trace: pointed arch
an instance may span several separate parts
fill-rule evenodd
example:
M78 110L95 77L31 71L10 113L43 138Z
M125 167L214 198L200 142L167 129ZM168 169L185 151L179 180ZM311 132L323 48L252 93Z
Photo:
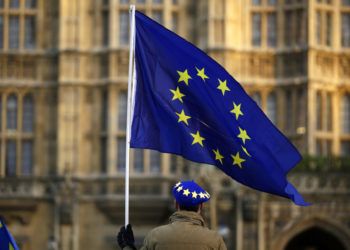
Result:
M24 132L33 132L34 128L34 117L35 113L34 106L34 98L32 94L26 94L23 98L23 107L22 128Z
M286 225L284 228L276 238L277 240L273 242L271 249L280 250L284 250L290 241L301 233L316 227L321 229L339 240L340 243L344 246L346 250L350 250L350 233L348 229L341 224L336 222L326 217L320 216L314 216L310 218L303 218L291 224Z
M6 121L7 126L6 126L8 130L16 130L17 128L17 124L18 106L18 99L16 95L15 94L11 94L7 97L6 114Z

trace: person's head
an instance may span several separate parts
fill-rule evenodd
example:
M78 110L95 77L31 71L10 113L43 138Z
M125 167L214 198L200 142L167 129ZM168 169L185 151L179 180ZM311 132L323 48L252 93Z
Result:
M203 205L203 203L209 200L210 196L208 192L206 191L196 183L193 181L181 181L183 182L179 182L173 187L172 192L175 199L175 203L176 207L177 210L190 211L200 213L202 209Z
M180 210L184 211L188 211L200 213L203 207L203 203L202 203L195 205L182 205L184 204L180 205L176 200L175 202L176 210L180 211Z

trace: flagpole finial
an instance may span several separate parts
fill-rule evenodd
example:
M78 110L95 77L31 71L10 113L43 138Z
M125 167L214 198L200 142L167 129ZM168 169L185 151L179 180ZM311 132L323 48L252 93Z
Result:
M133 12L135 9L135 5L130 5L129 12Z

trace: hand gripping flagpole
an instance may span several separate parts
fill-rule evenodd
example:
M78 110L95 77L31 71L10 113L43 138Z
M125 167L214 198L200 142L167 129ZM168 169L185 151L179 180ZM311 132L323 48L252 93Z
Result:
M126 143L126 152L125 183L125 225L129 224L129 159L130 147L131 127L131 123L133 110L134 96L135 92L134 87L136 81L135 62L134 58L135 46L135 5L130 5L129 13L130 21L130 29L129 52L129 65L128 84L127 117Z

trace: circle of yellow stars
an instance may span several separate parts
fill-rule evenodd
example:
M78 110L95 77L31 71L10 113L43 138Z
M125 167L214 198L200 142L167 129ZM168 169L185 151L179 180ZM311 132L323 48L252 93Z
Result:
M237 136L242 142L241 149L246 157L252 157L246 148L246 144L251 138L246 130L238 126L239 133ZM230 155L232 159L232 165L242 169L247 158L246 158L238 151ZM188 87L192 78L187 69L183 70L184 71L177 70L178 76L178 84L183 83ZM241 117L244 117L244 113L242 110L242 104L233 102L232 110L230 111L237 122ZM205 139L198 130L193 133L190 133L190 135L193 139L192 146L198 145L204 148L204 143ZM178 101L183 104L186 97L181 91L179 87L176 87L176 89L169 89L172 94L172 101ZM218 83L217 88L221 93L224 98L225 93L231 91L228 85L228 81L225 79L218 79ZM182 122L188 126L189 125L189 121L192 117L187 114L183 108L180 112L175 112L178 118L178 123ZM213 155L216 161L222 165L225 158L220 152L219 148L215 148L217 149L212 149ZM205 72L205 67L201 68L195 67L197 73L196 75L201 78L204 83L210 78ZM184 196L189 196L191 193L188 189L184 190L182 186L176 187L178 192L182 191ZM198 194L192 192L192 194L196 198Z

